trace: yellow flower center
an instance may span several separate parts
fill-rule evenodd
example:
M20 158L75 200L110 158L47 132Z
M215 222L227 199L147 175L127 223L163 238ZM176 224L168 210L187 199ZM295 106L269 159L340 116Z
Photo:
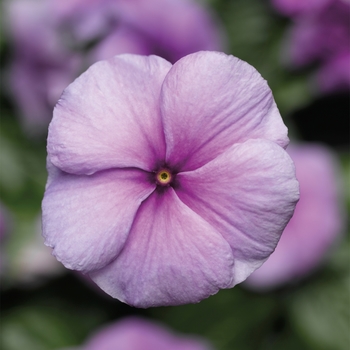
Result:
M170 183L172 179L172 176L170 172L166 169L162 169L157 173L156 178L159 184L164 185L166 185Z

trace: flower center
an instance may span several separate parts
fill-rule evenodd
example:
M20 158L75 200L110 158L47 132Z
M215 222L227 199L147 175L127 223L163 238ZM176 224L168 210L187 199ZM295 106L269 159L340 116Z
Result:
M161 169L157 174L156 177L157 182L161 185L168 185L172 180L172 176L169 170L165 169Z

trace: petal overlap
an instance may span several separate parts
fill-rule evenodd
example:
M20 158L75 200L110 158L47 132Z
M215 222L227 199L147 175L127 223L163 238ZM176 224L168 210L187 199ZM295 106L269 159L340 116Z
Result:
M235 145L211 162L196 170L178 174L178 186L176 190L179 197L184 203L218 230L231 246L235 260L235 284L241 282L253 271L264 262L273 251L284 228L293 214L296 203L299 197L299 188L296 180L293 162L285 151L273 142L262 140L249 140L244 143Z
M117 257L123 247L128 235L136 213L141 203L148 195L154 191L155 186L147 181L148 174L140 170L121 169L104 171L88 176L78 176L65 173L49 164L50 175L42 206L43 210L43 234L45 238L45 244L53 248L53 255L68 268L85 272L100 268L104 266Z
M127 242L118 258L106 267L89 275L103 289L111 295L133 306L144 307L166 305L174 305L195 302L214 294L221 288L228 288L232 286L233 273L233 258L230 246L215 229L180 201L173 189L169 189L163 193L155 192L142 204L136 218Z
M145 170L152 170L155 166L155 159L164 158L165 148L162 126L159 109L159 94L163 80L171 66L169 62L157 56L140 56L128 54L115 57L107 61L98 62L92 66L64 91L54 110L54 116L49 128L48 143L48 153L52 163L63 171L74 174L91 174L97 171L118 167L138 167Z
M258 138L268 139L284 147L288 145L287 128L283 123L269 87L266 82L254 68L240 59L217 52L207 52L203 51L185 57L176 62L165 78L161 91L160 104L167 147L166 157L168 163L182 170L193 170L205 164L216 157L235 143Z

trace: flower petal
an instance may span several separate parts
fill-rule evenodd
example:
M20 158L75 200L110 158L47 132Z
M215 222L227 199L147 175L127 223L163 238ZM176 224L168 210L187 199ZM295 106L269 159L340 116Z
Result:
M299 196L298 185L292 160L284 150L273 142L264 140L250 140L242 144L236 144L216 159L199 169L177 175L178 185L176 190L179 197L182 201L210 224L218 230L231 246L235 260L235 284L241 282L254 270L261 265L274 250L282 232L292 215Z
M295 164L297 177L300 184L300 200L297 205L293 216L284 231L276 249L266 262L247 279L247 285L259 290L270 290L285 283L295 283L315 269L326 256L326 252L330 250L340 238L344 227L344 220L339 192L342 184L338 173L339 165L333 154L326 148L317 144L290 145L287 150Z
M53 164L64 171L75 174L91 174L97 171L118 167L137 167L147 170L153 170L155 159L164 158L165 146L159 110L159 93L164 77L172 65L163 59L155 56L146 57L127 54L114 57L107 61L102 61L93 65L67 88L55 107L53 120L50 125L48 139L48 154Z
M131 305L143 307L166 305L176 305L197 302L215 293L221 288L228 288L232 286L232 279L233 261L230 247L217 231L181 202L171 187L163 192L156 191L142 204L136 218L127 242L118 258L106 267L98 271L93 272L90 276L105 292Z
M216 52L199 52L180 59L171 69L165 79L161 93L161 109L167 147L167 163L182 170L193 170L205 164L216 157L235 143L242 142L252 138L261 138L273 141L284 147L288 144L287 129L283 123L273 98L271 91L266 82L253 67L235 57Z
M193 336L183 335L177 334L157 323L154 323L146 319L133 316L134 317L130 317L119 320L100 329L92 334L84 345L83 350L137 350L135 349L144 350L209 350L213 348L203 340Z
M46 239L45 244L53 248L53 255L68 268L85 272L100 268L104 266L117 256L123 247L129 233L135 215L142 201L153 191L155 186L150 184L147 178L148 174L140 170L130 170L124 169L108 170L88 176L78 176L65 173L49 164L50 177L48 183L42 205L43 215L43 235Z

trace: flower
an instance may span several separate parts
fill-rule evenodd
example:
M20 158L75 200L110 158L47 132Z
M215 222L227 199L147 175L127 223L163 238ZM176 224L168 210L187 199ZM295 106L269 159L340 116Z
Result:
M90 65L99 60L108 58L120 53L157 54L173 62L185 55L200 50L215 50L222 49L221 34L209 11L191 0L150 0L144 1L132 0L76 0L72 1L50 0L15 0L5 3L8 32L13 44L13 63L11 64L9 77L13 98L18 107L25 126L31 133L39 133L47 128L52 115L52 109L65 87Z
M241 282L266 259L274 249L283 230L293 213L298 197L298 184L295 178L293 162L283 148L288 144L287 129L282 121L268 85L254 68L237 58L216 52L200 52L183 57L173 65L158 56L122 55L94 64L65 90L55 109L48 136L48 181L43 202L43 234L54 255L68 268L86 273L107 293L131 305L142 307L193 303L214 294L221 288L230 288Z
M54 10L58 15L60 21L70 28L74 38L78 41L86 41L97 40L97 44L91 53L90 63L109 58L117 54L130 53L147 55L155 54L164 58L173 63L185 55L201 50L218 50L223 48L223 35L209 10L195 1L189 0L95 0L77 0L63 5L61 0L53 0Z
M276 10L285 15L293 17L302 15L306 13L310 13L319 9L323 7L332 0L310 0L306 1L300 0L271 0L272 3Z
M302 144L288 146L288 152L295 163L297 178L300 184L300 200L297 205L294 215L285 229L275 251L261 267L248 277L245 283L255 289L267 290L288 283L295 283L312 272L324 259L327 253L340 236L343 220L338 188L338 166L332 153L326 147L315 144Z
M156 324L145 319L134 317L129 317L104 327L91 336L81 348L83 350L112 350L116 349L131 350L161 350L165 349L170 350L208 350L212 348L205 342L199 339L192 337L185 337L174 334L160 325Z
M25 128L30 132L35 133L42 129L46 129L51 117L53 107L63 90L80 72L81 60L80 56L63 45L50 16L49 5L48 1L34 0L17 0L6 3L8 31L14 45L13 59L10 69L9 79L13 97L20 112Z
M323 61L334 57L334 55L349 49L350 29L349 14L350 16L350 8L349 4L341 0L335 0L330 2L319 10L298 18L292 30L291 35L290 50L292 62L297 66L305 65L317 61Z
M294 21L290 31L285 54L289 63L294 67L297 68L317 63L319 67L314 78L314 83L316 83L316 89L322 92L336 91L350 88L350 63L349 59L350 51L350 3L344 0L326 0L315 3L313 2L304 2L296 1L292 2L284 1L276 1L281 4L296 4L292 8L299 14L294 17ZM299 10L305 6L310 9Z
M314 85L319 86L324 93L330 93L334 91L343 90L345 91L350 88L350 50L340 53L331 59L326 62L319 70L314 78Z

